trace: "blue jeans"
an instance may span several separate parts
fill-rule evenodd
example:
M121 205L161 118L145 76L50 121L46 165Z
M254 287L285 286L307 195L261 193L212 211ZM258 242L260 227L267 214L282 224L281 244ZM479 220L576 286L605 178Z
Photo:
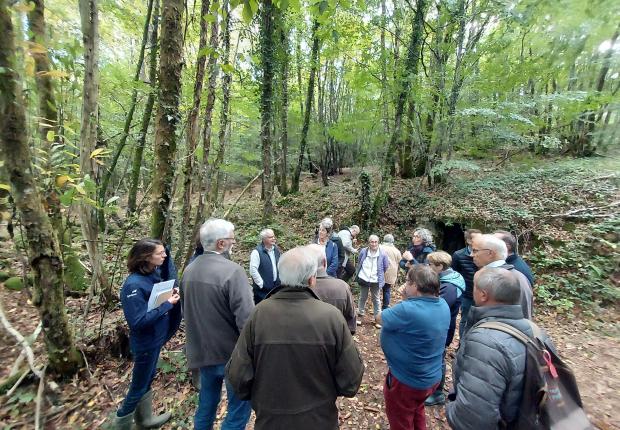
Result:
M384 310L390 307L391 289L391 284L390 284L385 283L383 287L382 292L382 310Z
M464 333L465 326L467 322L470 309L474 303L473 298L468 298L464 296L461 296L461 318L459 326L459 334L461 341L463 337Z
M128 393L122 405L117 412L117 417L122 417L134 412L138 403L149 390L156 373L157 363L161 348L158 348L136 353L134 357L134 365L132 373L132 378Z
M215 421L218 405L220 401L222 383L224 379L225 364L219 365L200 367L200 384L199 403L195 415L194 426L195 430L211 430ZM251 415L251 405L249 401L242 401L237 397L229 383L225 380L228 404L227 413L220 430L244 430Z

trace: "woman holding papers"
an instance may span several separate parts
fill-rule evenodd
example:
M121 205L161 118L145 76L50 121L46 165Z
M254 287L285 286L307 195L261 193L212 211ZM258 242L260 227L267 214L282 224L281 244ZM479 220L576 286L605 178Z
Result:
M127 264L130 274L124 282L120 295L124 314L130 329L130 345L134 358L134 364L131 384L125 400L117 412L113 429L131 429L134 421L141 428L158 428L171 418L169 412L153 417L152 408L153 395L150 387L155 375L157 362L162 347L174 334L180 325L181 315L180 297L176 289L172 289L174 282L166 283L167 279L162 279L160 266L169 263L166 251L161 241L152 239L141 239L130 250ZM164 270L174 276L176 270ZM149 303L152 291L156 296Z

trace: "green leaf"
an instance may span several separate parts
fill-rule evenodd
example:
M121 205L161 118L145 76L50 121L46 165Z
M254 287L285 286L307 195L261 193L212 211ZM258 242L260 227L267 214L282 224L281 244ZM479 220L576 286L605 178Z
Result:
M66 206L66 207L70 206L73 200L75 192L75 188L71 188L60 196L59 199L62 205Z
M203 18L206 22L211 23L215 22L217 19L217 17L215 15L211 14L207 14L203 16Z
M105 205L108 206L120 199L120 197L118 196L114 196L112 197L106 201Z
M11 192L11 186L8 184L6 184L0 183L0 189L7 190L5 191Z
M223 72L229 74L233 73L235 69L234 68L231 64L228 63L220 65Z
M248 24L252 21L253 17L252 7L251 9L250 1L245 1L242 12L242 17L245 23Z
M46 140L49 142L53 142L55 137L55 134L53 130L49 130L46 134Z
M75 184L74 187L75 190L77 190L77 192L83 195L86 195L86 191L82 185L83 184Z

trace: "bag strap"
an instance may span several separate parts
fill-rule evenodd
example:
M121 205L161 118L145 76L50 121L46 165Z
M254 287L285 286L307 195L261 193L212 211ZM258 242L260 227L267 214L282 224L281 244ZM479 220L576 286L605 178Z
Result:
M538 345L527 335L521 331L508 324L502 322L496 321L488 321L476 325L472 328L487 328L496 330L501 331L510 335L517 339L525 345L532 344L538 348ZM540 330L537 326L535 327Z

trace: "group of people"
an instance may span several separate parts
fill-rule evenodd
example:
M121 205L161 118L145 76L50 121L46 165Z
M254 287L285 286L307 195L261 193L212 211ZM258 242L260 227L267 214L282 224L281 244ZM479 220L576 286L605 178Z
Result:
M178 287L167 301L148 312L147 305L152 287L159 281L176 278L176 272L162 243L148 238L137 242L130 251L128 265L130 274L121 290L121 302L129 326L134 365L129 392L115 416L114 428L131 429L133 424L148 428L160 427L171 417L168 413L153 415L151 386L160 350L178 329L182 316L185 321L187 367L199 371L199 398L194 420L195 429L213 429L223 384L227 395L227 412L221 426L222 430L245 429L253 408L256 414L255 429L338 429L337 396L354 397L361 384L365 366L352 335L364 320L367 298L371 295L375 326L381 329L381 345L388 365L384 386L385 410L391 429L426 429L424 405L445 404L446 347L452 342L456 329L457 314L461 313L460 346L453 366L455 387L445 410L449 424L456 429L497 428L516 419L525 369L525 346L499 331L476 326L487 320L503 321L531 336L527 318L531 318L533 273L516 252L516 238L506 230L484 235L477 229L465 231L466 247L452 254L436 250L430 230L419 228L413 232L410 246L402 253L396 248L392 234L385 235L381 244L377 235L369 235L367 247L356 246L360 228L354 225L336 232L331 218L321 220L311 244L281 252L272 228L259 232L260 244L251 252L249 269L251 285L244 269L229 258L235 242L235 225L223 219L209 219L200 228L201 251L186 268ZM401 270L406 281L399 290L403 299L392 307L390 301ZM353 279L360 287L357 311L348 281Z

